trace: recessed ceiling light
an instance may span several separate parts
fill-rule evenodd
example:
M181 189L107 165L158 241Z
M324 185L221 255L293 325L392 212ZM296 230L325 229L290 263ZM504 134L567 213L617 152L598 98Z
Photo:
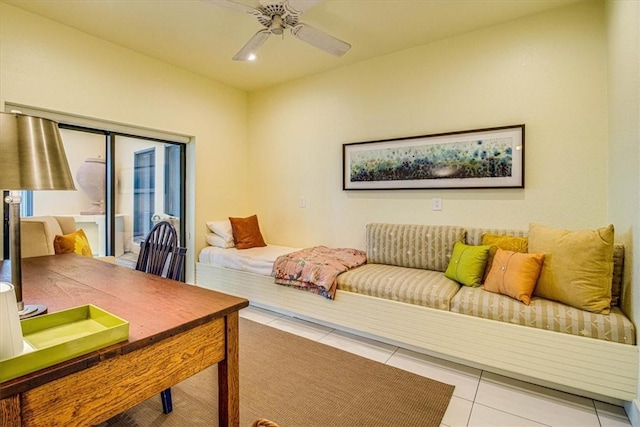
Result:
M253 53L248 56L247 60L251 61L255 61L257 59L257 55Z

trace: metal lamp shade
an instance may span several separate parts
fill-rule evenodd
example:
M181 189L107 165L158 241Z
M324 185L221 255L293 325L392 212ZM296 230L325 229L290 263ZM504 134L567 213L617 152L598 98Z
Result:
M48 309L43 305L25 305L22 299L22 286L20 220L20 198L19 190L75 190L74 184L57 124L51 120L14 113L0 113L0 189L11 190L11 196L4 199L9 205L9 228L12 283L15 290L18 311L21 318L44 313Z
M58 128L57 123L47 119L14 113L0 113L0 189L13 190L75 190L74 184Z

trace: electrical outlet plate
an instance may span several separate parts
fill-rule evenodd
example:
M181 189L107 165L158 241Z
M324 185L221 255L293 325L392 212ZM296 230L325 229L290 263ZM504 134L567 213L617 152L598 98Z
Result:
M432 199L432 209L435 211L441 211L442 209L442 199L438 197L436 197Z

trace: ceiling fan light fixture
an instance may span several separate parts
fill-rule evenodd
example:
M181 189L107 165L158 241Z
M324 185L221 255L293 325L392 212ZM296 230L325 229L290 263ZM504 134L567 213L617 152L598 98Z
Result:
M258 56L254 53L250 53L247 57L248 62L249 61L253 61L257 60Z
M284 27L282 17L279 15L274 15L272 19L272 21L269 28L273 35L282 35L284 30Z

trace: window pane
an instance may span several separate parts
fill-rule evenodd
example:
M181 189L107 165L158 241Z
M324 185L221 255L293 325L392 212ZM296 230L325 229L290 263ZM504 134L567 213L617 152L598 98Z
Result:
M105 155L106 139L105 135L66 129L60 129L65 151L77 191L33 191L33 206L32 215L37 216L44 215L73 216L76 222L76 227L84 230L88 238L94 256L105 256L106 249L104 203L105 197Z
M116 211L124 216L124 240L125 252L138 253L140 243L158 219L167 219L176 227L176 231L180 232L181 201L184 196L181 192L181 175L180 150L185 148L181 144L166 143L126 136L116 135L115 140L116 191L115 200Z

